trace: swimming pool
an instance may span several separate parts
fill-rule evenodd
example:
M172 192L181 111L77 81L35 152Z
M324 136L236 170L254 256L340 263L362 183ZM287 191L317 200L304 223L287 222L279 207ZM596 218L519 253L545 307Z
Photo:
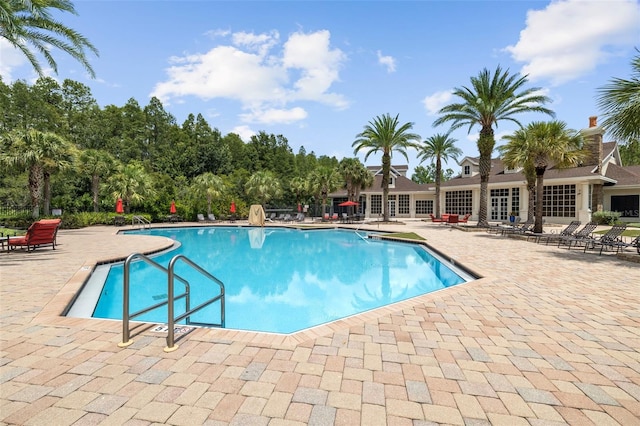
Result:
M168 237L180 243L178 248L154 257L155 261L166 267L172 257L181 253L222 281L226 289L226 328L281 333L291 333L475 279L471 275L445 262L422 245L367 238L367 232L333 229L306 230L280 227L268 228L240 227L204 227L200 228L163 228L136 232ZM131 264L131 313L167 299L166 276L141 261ZM98 318L122 319L122 298L123 264L115 264L93 274L105 284L99 288L99 299L91 316ZM177 273L191 282L192 306L215 295L217 289L187 268L182 269L178 265ZM220 317L219 307L216 303L192 316L192 321L207 322ZM167 322L166 309L156 309L136 319L142 321L162 323ZM176 305L177 315L181 306Z

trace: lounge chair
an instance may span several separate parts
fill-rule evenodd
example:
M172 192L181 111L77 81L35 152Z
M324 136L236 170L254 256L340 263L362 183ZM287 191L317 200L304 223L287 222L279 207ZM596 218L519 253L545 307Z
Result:
M443 219L441 218L437 218L432 214L430 214L431 221L434 223L439 223L443 222Z
M548 246L549 241L555 240L562 237L566 236L570 236L574 234L578 229L582 222L578 220L574 220L566 227L558 233L546 233L535 235L536 243L540 243L543 238Z
M266 221L273 222L276 218L276 213L274 212L273 211L267 219L266 217Z
M333 221L337 221L339 219L338 214L339 213L333 213L331 217L332 222Z
M468 221L471 216L471 214L465 214L463 217L458 219L458 223L468 223Z
M591 235L598 225L594 222L589 222L582 227L582 228L571 235L566 236L562 236L558 238L558 247L564 244L568 244L568 249L572 249L571 248L575 242L577 247L582 241L591 237Z
M197 214L197 218L198 222L206 222L206 219L205 219L203 214Z
M207 219L210 222L217 222L217 220L214 214L208 214Z
M517 215L514 219L514 222L505 222L495 225L490 225L487 229L487 233L493 233L498 234L502 233L503 230L508 229L512 229L516 227L520 226L521 217Z
M525 234L532 231L535 225L535 221L532 217L525 222L511 227L504 227L501 232L502 236L506 235L517 234Z
M288 222L292 221L292 218L290 214L285 214L283 220L284 222Z
M630 242L626 242L621 237L611 241L599 242L595 245L601 245L600 255L604 248L610 249L615 249L616 254L622 251L623 252L630 247L635 247L639 255L640 253L640 236L638 236Z
M623 241L622 241L621 237L627 226L626 224L612 226L607 232L599 237L592 237L585 240L584 253L588 249L594 249L598 246L600 246L600 250L599 254L601 255L604 248L607 247L613 248L620 245ZM620 248L616 249L616 253L620 250L618 249Z
M54 251L55 249L58 229L61 223L61 219L47 219L35 222L34 222L28 229L24 236L16 237L10 237L7 242L9 249L27 246L27 251L31 251L41 246L51 245Z

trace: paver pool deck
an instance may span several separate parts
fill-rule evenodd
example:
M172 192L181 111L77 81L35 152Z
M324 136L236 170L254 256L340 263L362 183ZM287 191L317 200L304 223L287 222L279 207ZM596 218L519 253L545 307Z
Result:
M195 329L178 341L177 351L164 353L165 336L142 327L130 347L120 348L122 322L59 316L98 262L161 249L171 243L166 237L115 235L119 228L103 227L59 231L57 250L0 252L0 425L136 425L159 424L184 425L460 425L640 425L640 264L607 253L602 256L478 232L466 232L416 220L372 229L417 233L452 259L482 275L482 279L292 335L279 335L217 329Z

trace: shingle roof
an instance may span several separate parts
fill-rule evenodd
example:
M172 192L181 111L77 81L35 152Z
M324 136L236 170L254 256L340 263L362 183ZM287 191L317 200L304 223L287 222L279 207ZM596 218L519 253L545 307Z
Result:
M428 184L419 184L404 176L396 176L394 187L389 187L389 193L399 193L416 192L435 191L435 184L432 183ZM382 178L381 174L374 176L374 182L372 186L362 191L366 193L382 193L382 186L381 188ZM331 193L331 196L336 197L346 197L346 189L341 189ZM371 167L370 165L369 169L375 171L381 167ZM404 166L405 169L408 169L408 166Z
M598 175L593 172L594 166L585 166L569 168L556 168L553 166L547 169L544 175L545 180L550 179L578 178L583 177L597 177ZM493 159L489 182L495 183L521 182L525 180L525 176L522 172L512 173L504 173L504 166L500 160ZM469 185L480 184L480 174L470 177L463 177L459 176L442 183L442 187L447 187Z
M618 165L614 164L609 164L606 173L606 177L613 179L617 181L616 185L629 185L636 186L640 187L640 166L630 166L622 167Z

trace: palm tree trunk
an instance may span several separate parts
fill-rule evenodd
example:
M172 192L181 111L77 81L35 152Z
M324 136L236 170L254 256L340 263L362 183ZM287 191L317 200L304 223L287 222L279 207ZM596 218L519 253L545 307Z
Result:
M39 164L33 164L30 168L28 177L30 194L32 209L32 217L36 220L39 216L39 206L41 197L42 187L42 169Z
M389 219L388 199L389 189L390 161L390 156L388 153L384 153L382 157L383 174L382 178L383 200L382 199L383 207L383 221L388 223Z
M43 174L44 185L43 208L43 214L46 216L50 215L51 192L51 186L50 182L51 178L49 173L45 171Z
M98 205L99 199L99 187L100 179L99 175L96 174L92 176L92 190L93 198L92 196L93 206L93 211L95 212L99 212L99 203Z
M535 183L533 184L535 185L529 185L527 186L528 194L528 204L527 219L534 217L535 217L535 201L536 197L535 196L537 189Z
M543 220L543 195L544 183L543 178L545 169L536 168L536 193L535 214L535 218L534 233L542 233L543 229L542 218Z
M435 214L436 218L441 218L440 197L441 173L441 159L439 155L436 160L436 171L435 182L436 186L435 193Z
M484 126L481 130L478 142L478 146L480 154L479 163L480 180L481 180L480 188L479 211L478 226L482 226L485 227L489 225L487 217L488 209L488 185L491 168L491 156L495 143L493 129L489 126Z

